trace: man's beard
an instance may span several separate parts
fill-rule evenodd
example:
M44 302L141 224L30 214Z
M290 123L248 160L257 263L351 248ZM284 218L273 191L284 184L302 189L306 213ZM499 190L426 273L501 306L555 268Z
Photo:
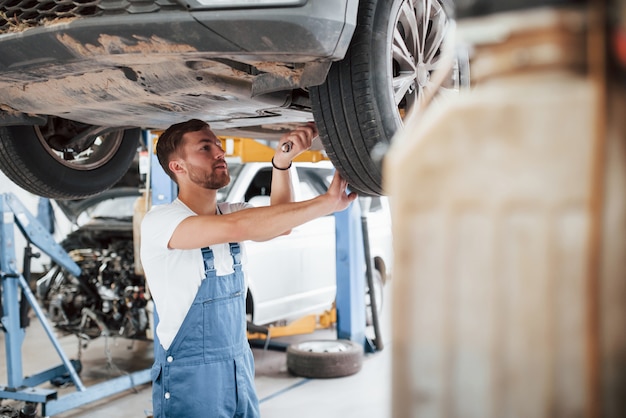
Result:
M230 180L230 176L228 170L226 170L222 173L217 173L213 171L207 173L205 169L197 169L194 167L189 167L189 177L192 182L206 189L210 189L215 190L222 188L229 184Z

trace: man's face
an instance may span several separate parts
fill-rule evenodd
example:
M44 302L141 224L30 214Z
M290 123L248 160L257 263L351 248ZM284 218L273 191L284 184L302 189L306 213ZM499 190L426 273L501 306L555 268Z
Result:
M189 180L195 184L207 189L219 189L227 185L230 181L230 177L225 159L225 154L220 141L212 131L207 127L200 131L190 132L184 135L181 155L187 170Z

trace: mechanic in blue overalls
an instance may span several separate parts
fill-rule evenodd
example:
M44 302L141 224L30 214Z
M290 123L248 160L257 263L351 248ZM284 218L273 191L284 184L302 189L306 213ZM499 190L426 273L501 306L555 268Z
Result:
M155 351L155 360L152 371L154 417L188 418L203 417L258 417L260 413L254 383L254 362L246 336L245 297L246 287L242 270L242 259L245 255L241 243L246 240L263 241L288 233L292 228L321 216L345 209L357 196L346 192L346 182L336 173L327 193L307 201L293 202L290 173L291 162L295 157L309 148L316 131L312 124L300 127L280 137L272 163L271 206L254 208L245 203L217 203L217 191L229 183L230 177L221 142L205 122L196 119L170 126L160 137L156 147L158 160L166 172L178 185L178 197L173 203L154 207L146 215L141 226L141 259L149 287L159 318L156 334L160 344Z

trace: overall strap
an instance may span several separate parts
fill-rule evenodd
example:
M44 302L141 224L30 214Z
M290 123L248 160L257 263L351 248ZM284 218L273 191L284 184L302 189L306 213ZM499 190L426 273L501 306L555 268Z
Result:
M234 266L240 266L241 264L241 248L239 243L235 242L236 243L229 243L230 248L230 252L233 259Z
M233 242L229 243L231 257L233 258L234 267L241 266L241 248L239 243L235 242ZM220 210L219 205L217 205L216 208L216 212L217 216L222 214L221 208ZM203 251L204 253L204 248Z
M201 249L205 268L205 270L213 270L215 269L214 264L214 257L212 249L209 247L205 247Z

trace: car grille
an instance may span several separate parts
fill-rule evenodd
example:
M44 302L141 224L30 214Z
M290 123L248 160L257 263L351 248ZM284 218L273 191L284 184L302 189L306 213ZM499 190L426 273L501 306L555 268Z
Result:
M166 9L182 10L185 8L173 0L0 0L0 33L20 32L28 28L52 23L56 21L64 21L77 18L116 14L131 14L156 12Z

